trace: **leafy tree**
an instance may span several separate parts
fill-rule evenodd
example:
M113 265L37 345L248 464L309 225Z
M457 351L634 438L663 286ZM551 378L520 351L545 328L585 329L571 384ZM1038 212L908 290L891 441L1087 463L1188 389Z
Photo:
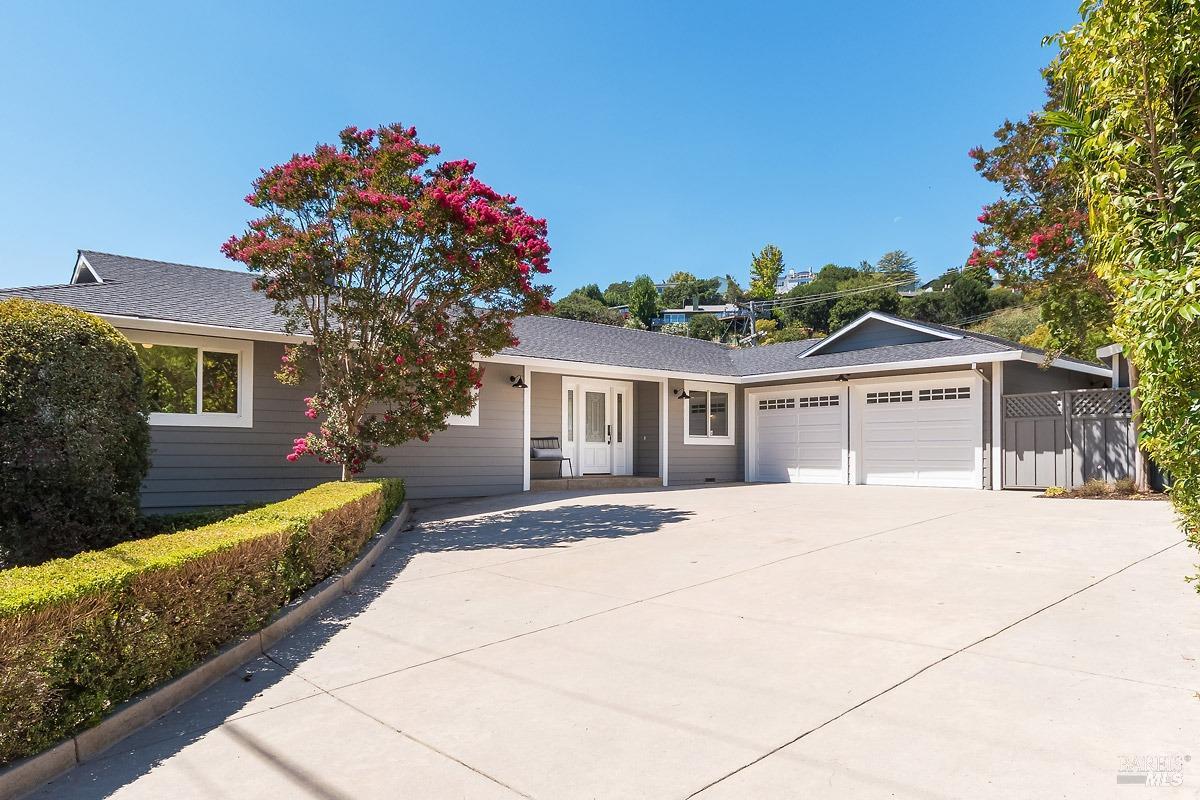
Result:
M952 314L947 310L947 295L945 291L936 290L924 292L910 297L901 298L899 314L907 318L932 323L948 323Z
M701 304L715 304L721 302L720 287L720 278L700 279L687 271L677 271L668 277L666 281L667 285L663 290L661 300L663 308L681 308L690 306L694 299L698 298Z
M727 274L725 278L726 287L721 299L726 303L737 303L745 301L748 298L746 293L732 276Z
M515 342L510 327L517 314L550 310L545 288L530 283L535 274L549 271L545 221L526 214L511 195L500 194L474 176L475 165L466 159L425 166L441 149L419 141L415 129L392 124L376 131L347 128L340 133L340 145L323 145L262 172L245 201L264 214L222 247L226 255L259 275L254 286L274 301L290 332L307 332L312 340L288 348L277 377L294 384L315 364L320 383L305 412L310 419L323 418L317 430L297 439L288 461L307 455L341 466L344 481L363 470L366 461L378 462L380 445L397 445L444 428L447 415L470 413L481 376L473 362Z
M726 325L713 314L695 314L689 319L687 325L687 335L692 338L714 341L722 339L726 332Z
M629 293L632 283L628 281L612 283L604 290L602 300L605 304L611 307L628 305L629 299Z
M968 266L994 270L1003 286L1019 289L1030 299L1041 304L1043 317L1052 333L1048 349L1085 358L1094 358L1094 349L1089 352L1096 331L1106 331L1111 323L1110 290L1093 272L1086 243L1087 212L1078 171L1064 156L1065 139L1054 129L1043 124L1039 114L1030 114L1025 120L1007 121L993 134L997 143L990 151L978 146L969 151L978 173L1001 188L1001 198L985 206L977 219L984 227L973 236L976 246L968 260ZM1061 83L1048 78L1045 112L1062 107Z
M601 304L607 305L604 294L599 288L598 284L594 283L590 283L573 290L570 294L584 297Z
M946 292L945 309L948 324L958 324L987 313L991 310L987 285L968 274L961 274L951 282Z
M554 305L552 314L557 317L617 326L623 325L625 321L621 313L596 300L589 296L578 292L573 292Z
M870 278L840 284L847 289L863 288L867 290L844 296L836 300L829 310L828 321L830 333L870 311L879 311L889 313L898 313L901 299L897 291L893 288L868 289ZM866 286L855 286L859 281L866 282Z
M782 251L776 246L772 244L766 244L759 253L752 256L752 260L750 273L751 277L748 294L751 298L764 300L776 297L776 289L777 283L785 269Z
M659 308L659 295L654 283L648 276L643 275L636 277L631 285L628 295L628 303L630 314L641 322L643 326L649 327L653 319L657 316Z
M973 330L986 334L1024 343L1025 338L1032 336L1040 325L1040 311L1036 308L1027 308L1013 307L1002 311L976 324L969 327Z
M894 250L884 254L875 265L875 271L894 279L899 279L911 276L915 278L916 274L915 267L916 261L903 250Z
M754 323L754 332L768 337L776 331L779 327L778 321L774 319L757 319Z
M1055 81L1064 86L1065 109L1045 116L1069 136L1071 159L1079 171L1090 214L1088 251L1093 269L1115 297L1115 333L1131 363L1135 417L1143 446L1173 477L1172 496L1193 544L1200 547L1200 364L1200 169L1196 159L1200 146L1200 0L1109 0L1083 6L1081 23L1055 38L1061 53L1051 70ZM1138 484L1145 485L1145 465L1138 460Z
M791 325L776 330L769 335L767 341L772 344L784 342L799 341L814 338L812 330L802 325Z
M779 315L784 326L799 324L816 331L829 331L829 314L836 298L817 300L817 296L824 295L837 291L842 283L862 277L862 273L854 268L828 264L819 271L811 282L794 288L786 294L789 300L802 301L803 305L793 305L782 310Z

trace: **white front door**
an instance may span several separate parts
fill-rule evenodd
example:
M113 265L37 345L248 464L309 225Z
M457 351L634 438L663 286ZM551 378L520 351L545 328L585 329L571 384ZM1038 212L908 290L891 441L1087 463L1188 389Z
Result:
M628 475L633 473L632 405L633 384L628 382L587 379L563 378L564 449L574 460L576 474L603 474Z
M610 387L602 384L581 384L580 391L583 418L582 422L581 467L584 474L605 474L612 472L612 410L610 400Z

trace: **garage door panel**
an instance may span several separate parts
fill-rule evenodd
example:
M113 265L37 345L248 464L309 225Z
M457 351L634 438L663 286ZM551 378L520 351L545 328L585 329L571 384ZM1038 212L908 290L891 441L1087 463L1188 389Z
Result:
M846 477L843 465L843 450L846 440L845 418L846 400L843 388L832 389L791 388L767 395L758 395L750 406L755 416L755 443L754 476L758 481L820 483L846 483Z
M863 388L863 401L855 407L859 415L861 479L868 484L964 487L975 487L978 482L977 450L982 424L982 403L977 391L960 377L945 383L899 382Z

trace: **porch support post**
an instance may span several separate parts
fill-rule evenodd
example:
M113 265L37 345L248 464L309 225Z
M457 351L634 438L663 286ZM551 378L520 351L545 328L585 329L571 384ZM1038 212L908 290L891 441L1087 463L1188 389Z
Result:
M521 391L523 398L523 437L521 443L523 478L523 491L530 491L531 481L530 443L531 433L531 398L532 370L527 367L522 367L524 381L527 387Z
M1004 388L1004 361L994 361L992 365L991 392L991 462L990 477L993 490L998 491L1003 488L1003 411L1002 407Z
M668 442L670 395L667 379L663 379L660 383L659 436L659 468L663 487L668 486Z

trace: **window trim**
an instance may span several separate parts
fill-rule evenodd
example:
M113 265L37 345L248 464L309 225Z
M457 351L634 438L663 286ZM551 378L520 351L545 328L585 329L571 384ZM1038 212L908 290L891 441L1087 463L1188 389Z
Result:
M148 415L149 425L156 426L249 428L253 426L253 362L254 342L249 340L230 339L179 334L145 330L122 329L122 333L137 347L145 344L193 348L198 350L198 365L202 365L204 352L232 353L238 355L238 384L237 388L238 412L234 414L198 411L194 414L152 412ZM201 370L198 366L197 379L199 384ZM198 404L203 402L198 396Z
M691 445L706 445L729 446L736 444L736 385L730 384L684 381L684 390L690 394L693 390L709 393L708 403L709 415L711 415L711 392L717 392L727 394L729 399L727 415L728 421L728 434L724 436L694 436L690 433L689 422L689 414L690 401L684 401L683 420L683 443Z
M466 415L448 415L446 419L447 426L465 427L464 426L478 427L480 423L480 398L481 390L473 387L472 386L471 391L474 397L475 402L470 413Z

